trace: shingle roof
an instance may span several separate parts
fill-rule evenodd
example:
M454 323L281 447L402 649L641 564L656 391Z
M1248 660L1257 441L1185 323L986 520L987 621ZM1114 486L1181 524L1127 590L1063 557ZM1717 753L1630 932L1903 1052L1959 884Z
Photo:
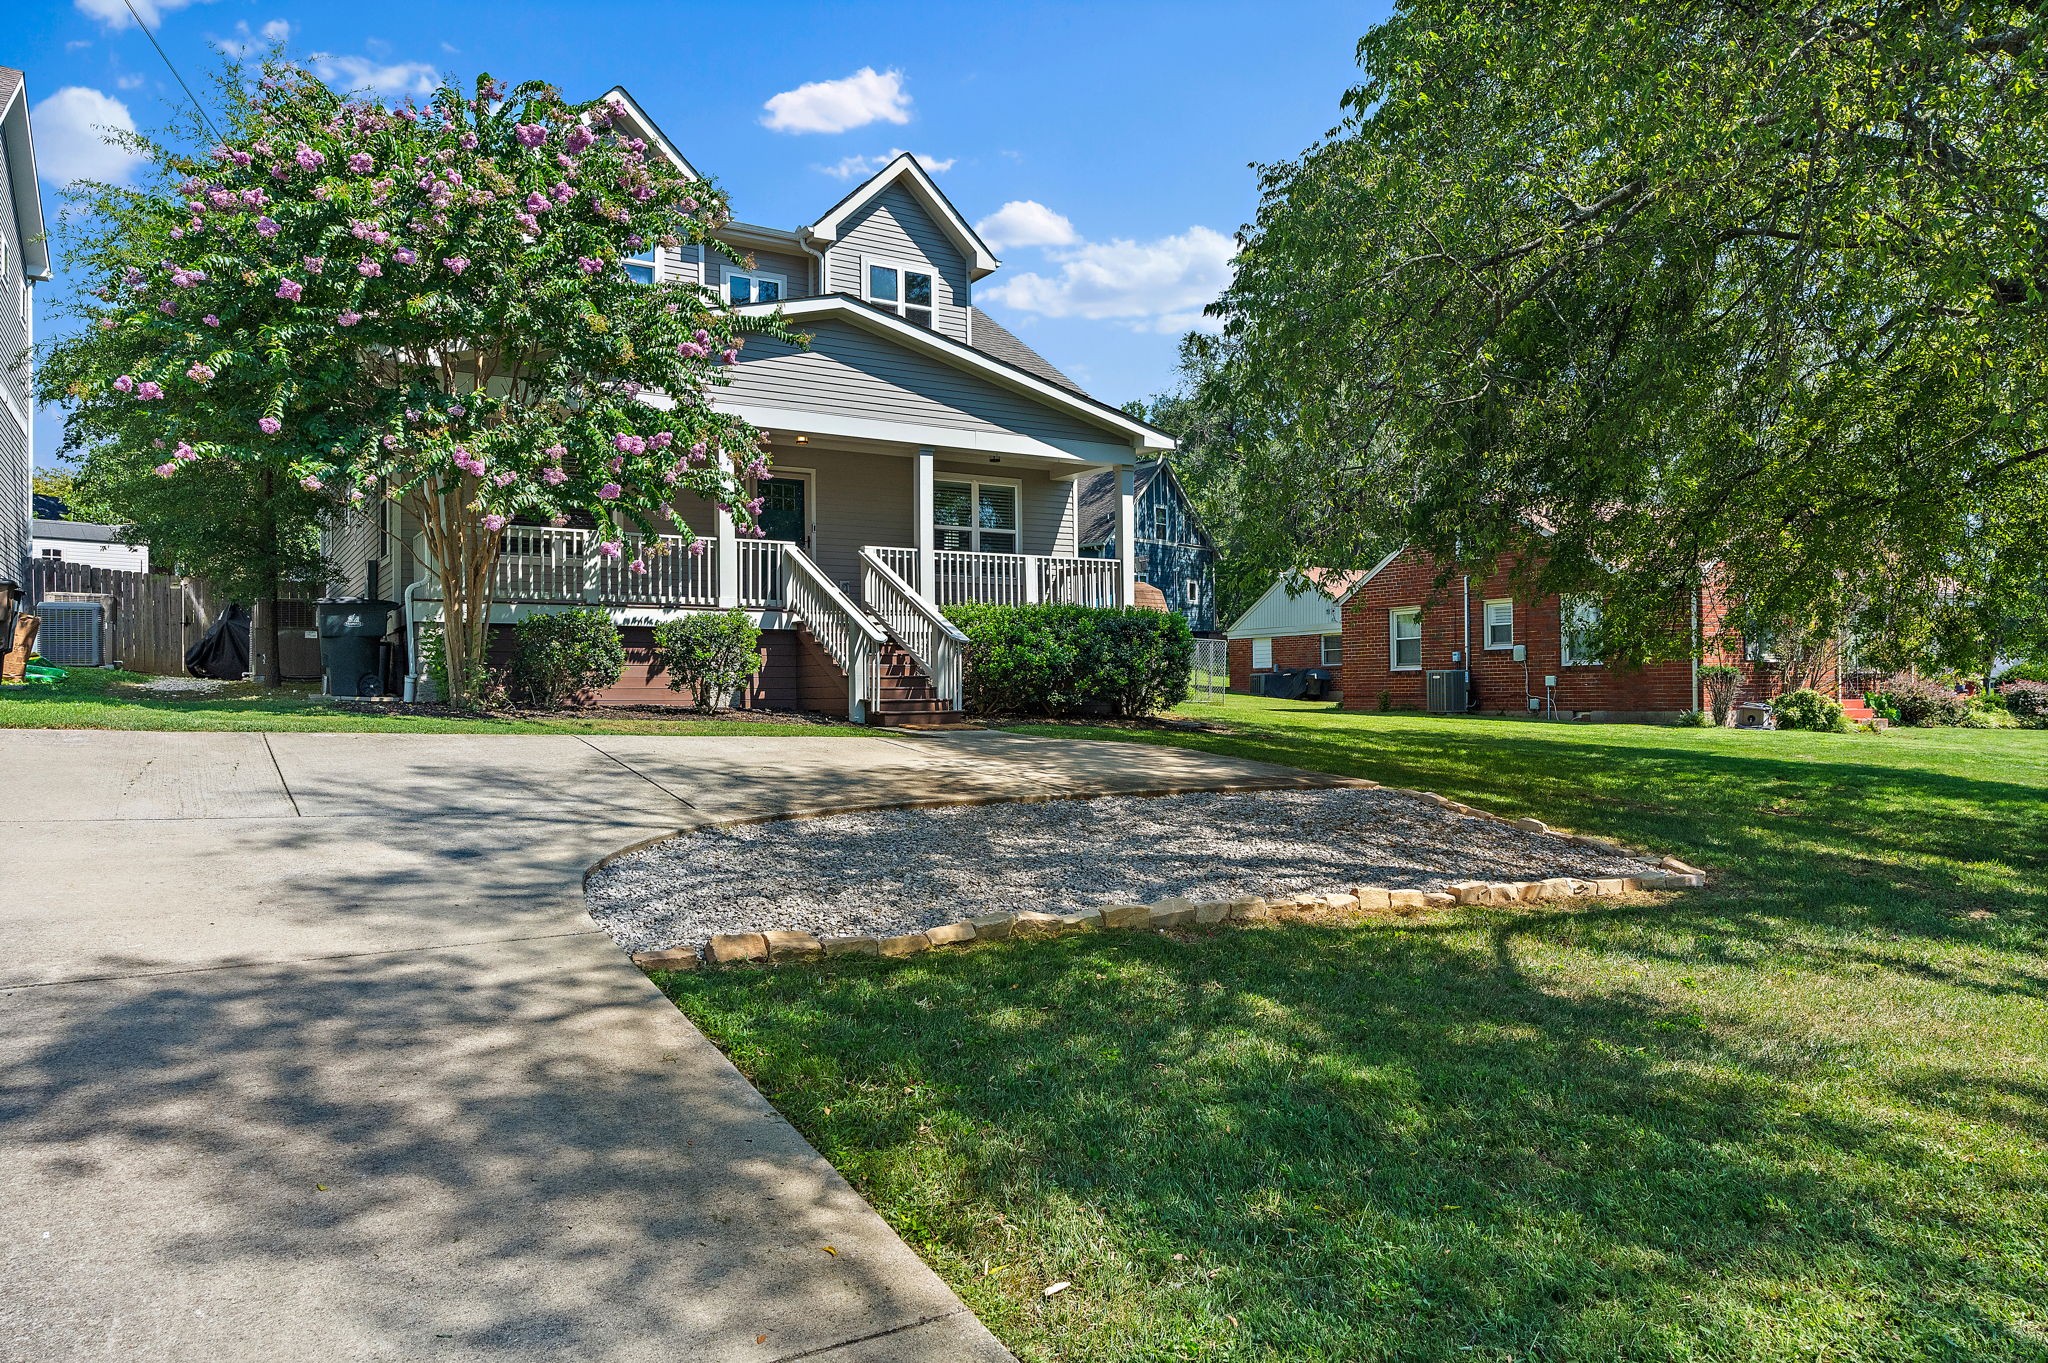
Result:
M1337 601L1361 579L1366 576L1369 570L1360 569L1344 570L1335 570L1319 567L1307 567L1299 570L1300 575L1323 594Z
M990 316L978 308L971 308L973 348L1040 378L1085 396L1086 390L1069 378Z
M22 71L14 68L0 66L0 109L4 109L24 84L25 76Z
M1080 491L1078 544L1084 547L1104 543L1114 537L1119 513L1118 470L1110 469L1091 475L1082 481ZM1141 497L1163 465L1159 460L1145 460L1135 466L1134 495Z

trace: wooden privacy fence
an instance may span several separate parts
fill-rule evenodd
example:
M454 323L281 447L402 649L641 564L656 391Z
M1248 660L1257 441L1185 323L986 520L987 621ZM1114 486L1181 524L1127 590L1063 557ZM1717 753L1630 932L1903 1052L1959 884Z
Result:
M163 675L183 675L185 651L207 630L222 603L197 580L158 574L125 571L38 558L32 561L27 606L32 612L44 599L71 597L100 598L107 608L103 626L104 659L136 672Z

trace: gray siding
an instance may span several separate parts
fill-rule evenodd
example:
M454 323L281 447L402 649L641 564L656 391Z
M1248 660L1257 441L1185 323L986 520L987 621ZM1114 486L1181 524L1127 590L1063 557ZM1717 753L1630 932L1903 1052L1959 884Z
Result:
M694 244L686 244L673 251L660 248L656 249L656 267L660 279L665 282L703 283L704 247Z
M938 478L954 476L1019 482L1022 523L1021 552L1029 554L1054 554L1072 556L1075 552L1073 481L1054 478L1049 470L1005 465L953 463L939 458L933 466Z
M822 320L811 327L812 345L807 351L765 338L750 338L722 396L732 402L947 427L965 431L1017 433L1050 441L1115 443L1117 437L1073 417L846 323Z
M800 253L791 254L759 248L741 248L743 253L753 257L756 270L782 276L786 283L785 299L813 296L810 277L814 262L811 257ZM736 267L719 252L706 252L708 258L706 282L719 290L722 297L727 273L743 267Z
M812 492L816 527L815 558L830 577L859 600L859 551L866 546L908 546L914 543L914 468L912 459L885 454L803 450L781 454L776 463L790 469L813 467Z
M880 193L843 227L839 240L827 252L831 282L829 291L865 297L862 257L868 255L931 265L936 276L935 329L956 340L968 341L968 307L971 300L967 260L907 189L898 183Z
M0 212L0 235L5 239L5 271L0 283L0 383L8 394L9 404L0 404L0 576L26 584L32 513L32 464L30 450L33 415L30 372L23 357L30 335L23 321L23 307L31 292L24 269L20 228L10 195L6 212ZM0 188L11 183L4 144L0 142Z

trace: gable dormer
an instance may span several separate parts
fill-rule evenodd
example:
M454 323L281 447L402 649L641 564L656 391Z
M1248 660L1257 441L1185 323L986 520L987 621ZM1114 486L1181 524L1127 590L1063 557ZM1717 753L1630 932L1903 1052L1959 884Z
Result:
M825 292L849 295L955 340L972 344L972 284L998 268L999 262L911 154L902 154L839 202L804 233L808 243L825 257Z

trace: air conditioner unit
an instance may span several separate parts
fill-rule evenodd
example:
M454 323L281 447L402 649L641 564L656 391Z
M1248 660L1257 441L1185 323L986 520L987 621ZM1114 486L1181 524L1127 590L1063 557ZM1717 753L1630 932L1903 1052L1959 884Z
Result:
M103 647L105 612L103 605L96 601L59 601L46 599L35 609L41 623L36 649L48 662L61 666L101 666L104 660Z
M1468 707L1469 674L1466 670L1430 670L1426 675L1426 701L1429 714L1463 714Z

